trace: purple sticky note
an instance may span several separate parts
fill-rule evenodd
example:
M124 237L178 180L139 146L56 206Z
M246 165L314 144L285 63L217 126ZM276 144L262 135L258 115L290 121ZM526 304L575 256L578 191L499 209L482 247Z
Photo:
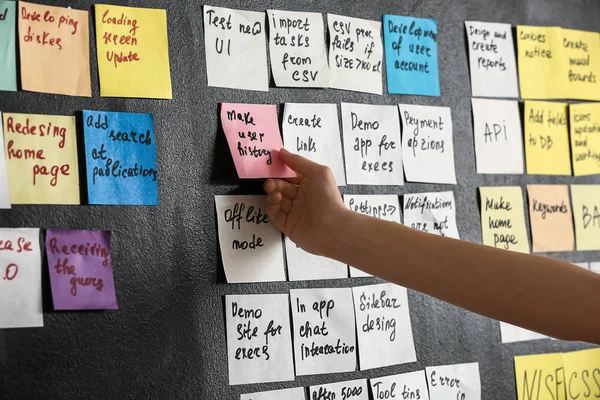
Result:
M55 310L110 309L118 309L116 298L110 251L110 231L64 230L47 230L46 237L46 248L53 300Z

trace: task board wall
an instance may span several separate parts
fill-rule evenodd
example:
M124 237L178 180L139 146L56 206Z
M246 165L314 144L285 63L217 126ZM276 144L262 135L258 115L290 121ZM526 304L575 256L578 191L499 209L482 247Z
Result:
M94 398L103 399L238 399L241 393L381 376L421 369L427 366L468 362L480 362L483 400L516 399L513 366L514 355L566 351L589 347L584 344L548 340L501 345L498 323L409 290L409 301L418 362L366 372L298 377L295 382L229 387L223 299L225 294L288 293L290 288L321 287L346 287L378 282L374 278L260 284L226 285L220 262L214 206L214 194L260 194L260 182L238 180L218 118L219 102L279 104L280 115L284 102L395 104L402 103L451 107L458 186L407 183L404 187L348 186L342 192L357 194L397 194L453 190L456 197L458 230L463 240L482 242L477 187L491 185L600 183L598 177L489 176L476 174L471 109L471 93L464 25L465 19L531 25L554 25L597 32L600 4L593 0L474 0L275 1L212 1L209 5L258 11L273 9L327 13L377 20L385 13L438 19L441 98L387 94L380 96L329 89L288 89L272 87L268 93L207 87L201 1L111 0L111 4L167 9L173 101L133 99L99 98L94 25L90 25L92 99L23 92L0 92L0 111L78 116L81 129L81 109L150 113L154 116L159 176L159 207L78 206L17 206L0 212L0 226L70 229L103 229L112 230L112 254L119 310L99 312L52 312L47 266L44 262L44 328L0 331L0 396L4 399ZM572 262L600 261L600 251L549 254ZM62 2L50 0L43 3L88 10L93 19L93 1Z

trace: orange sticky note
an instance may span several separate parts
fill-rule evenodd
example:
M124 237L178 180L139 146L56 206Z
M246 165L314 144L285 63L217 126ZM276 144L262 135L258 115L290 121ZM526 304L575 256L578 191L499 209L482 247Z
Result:
M278 123L276 105L239 104L221 103L221 119L223 127L236 168L239 178L285 178L296 177L295 173L279 160L278 152L283 146Z
M569 189L567 185L528 185L527 188L529 204L529 213L531 225L533 252L549 252L570 251L574 251L574 232L572 214L569 197Z
M28 91L78 96L91 97L91 88L89 50L89 33L88 12L74 9L41 5L19 1L18 21L21 82L22 89Z

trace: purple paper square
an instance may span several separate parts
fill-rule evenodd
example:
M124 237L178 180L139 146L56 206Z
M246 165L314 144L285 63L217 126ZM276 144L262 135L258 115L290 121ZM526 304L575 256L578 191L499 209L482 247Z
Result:
M69 230L46 230L46 248L53 300L55 310L112 309L118 309L116 298L110 251L110 231Z

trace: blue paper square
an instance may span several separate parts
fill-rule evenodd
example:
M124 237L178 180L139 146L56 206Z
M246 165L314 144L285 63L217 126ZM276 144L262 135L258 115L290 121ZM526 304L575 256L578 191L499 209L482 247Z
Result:
M407 94L433 96L440 96L438 69L437 38L437 25L436 20L383 14L384 43L388 89L389 94Z
M84 110L83 115L89 204L136 205L158 205L158 180L156 164L155 136L152 115L114 112L90 111Z

